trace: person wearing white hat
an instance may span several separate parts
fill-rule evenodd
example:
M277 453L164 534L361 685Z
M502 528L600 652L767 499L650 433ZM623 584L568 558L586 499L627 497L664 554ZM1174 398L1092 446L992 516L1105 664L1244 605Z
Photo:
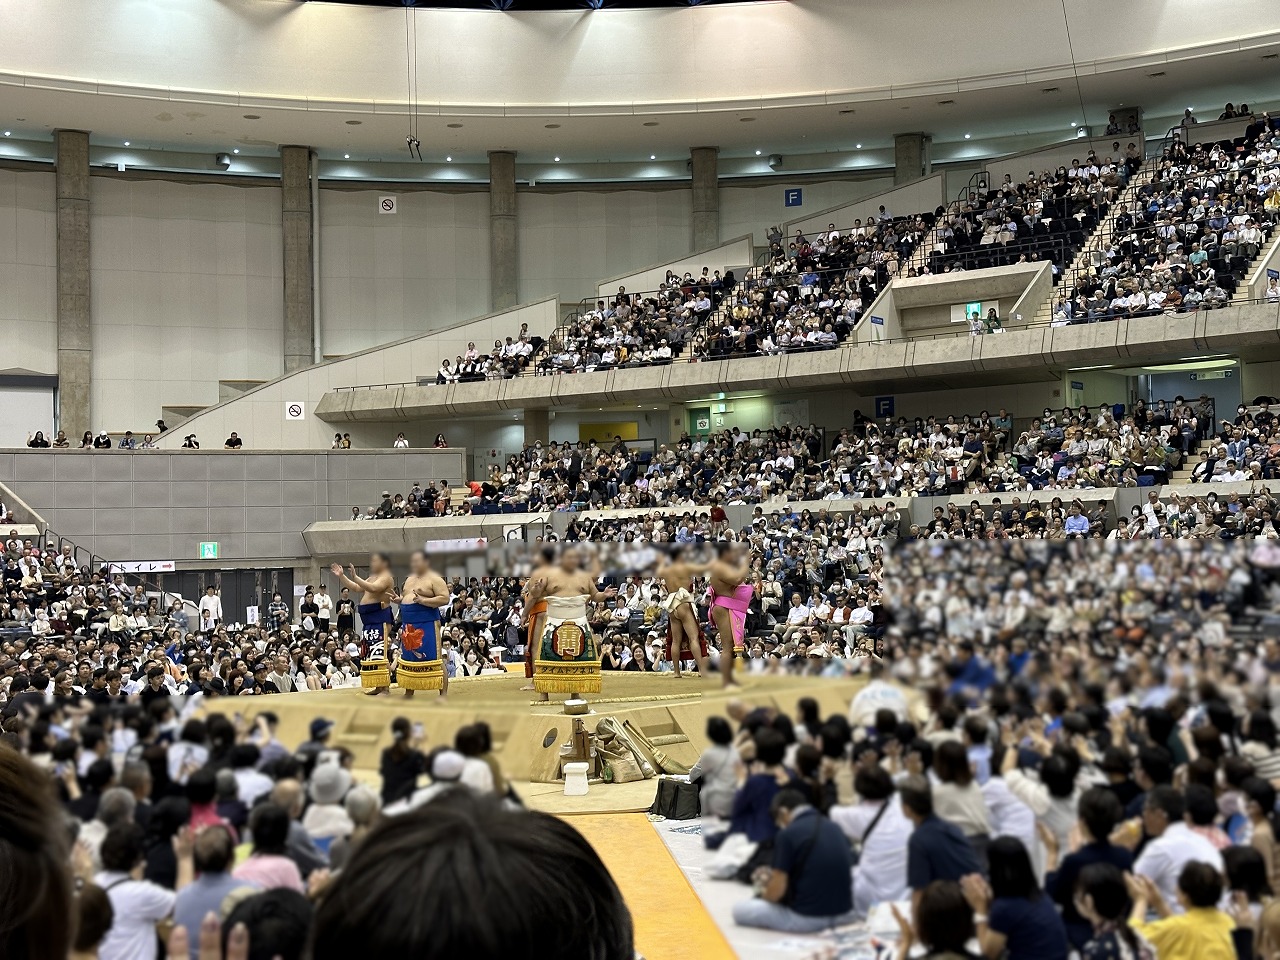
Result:
M335 839L348 837L354 829L354 824L344 806L344 800L352 784L351 774L336 763L321 763L315 769L308 788L308 793L312 801L302 820L303 826L322 848Z

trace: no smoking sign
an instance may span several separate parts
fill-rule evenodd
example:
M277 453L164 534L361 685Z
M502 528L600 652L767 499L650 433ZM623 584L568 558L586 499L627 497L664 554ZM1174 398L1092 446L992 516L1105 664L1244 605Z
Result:
M387 215L393 215L397 213L397 198L394 196L380 196L378 202L378 210L380 214Z
M285 407L285 420L299 421L305 419L305 411L303 402L286 402Z

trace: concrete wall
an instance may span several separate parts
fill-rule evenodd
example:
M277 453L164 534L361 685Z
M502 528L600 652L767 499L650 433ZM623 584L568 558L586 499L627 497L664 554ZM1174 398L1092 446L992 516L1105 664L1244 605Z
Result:
M828 208L786 222L784 232L789 238L799 229L809 234L825 229L833 222L839 230L852 227L856 218L866 222L876 216L882 204L892 216L902 216L933 211L945 202L944 189L945 179L943 174L939 173L865 197L853 203Z
M889 286L893 296L877 298L874 314L886 319L883 328L872 330L869 321L860 326L859 340L873 340L888 337L896 322L900 322L900 337L922 337L968 333L968 323L952 322L951 307L972 302L982 302L984 317L989 306L997 305L1002 324L1008 330L1025 325L1033 319L1032 305L1037 307L1047 299L1052 288L1050 264L1042 262L911 278L897 277ZM1015 307L1022 311L1023 321L1017 321Z
M451 193L387 189L350 191L324 189L320 191L320 253L321 346L325 356L341 356L454 325L461 319L489 313L489 199L486 191ZM397 196L397 214L385 215L378 213L378 198L387 195Z
M1269 283L1268 270L1280 270L1280 230L1273 237L1268 248L1264 251L1252 276L1249 281L1246 296L1251 299L1258 300L1265 298Z
M54 201L54 177L53 173L0 170L0 292L0 330L4 330L1 368L18 368L44 374L56 373L57 364L56 255Z
M805 182L788 179L785 174L769 174L774 181L763 185L733 186L731 181L723 180L723 173L719 192L721 236L731 237L751 233L756 246L766 246L768 226L779 225L805 211L822 211L854 202L893 188L892 177L878 176L872 179ZM785 206L785 192L790 187L800 187L802 204L799 208Z
M558 302L552 299L468 321L434 333L391 344L301 370L198 413L175 428L158 441L163 448L180 448L184 435L195 432L205 446L220 446L231 431L238 431L247 449L328 449L336 428L316 419L314 405L330 391L343 386L413 382L419 377L434 377L442 358L461 354L470 340L491 347L494 339L516 334L522 323L528 323L531 332L546 338L558 322ZM362 432L356 423L343 426L343 432L351 432L358 445L390 447L396 431L373 430ZM286 410L293 403L302 408L301 419L288 419ZM394 391L380 391L389 397ZM443 392L446 388L430 387Z
M219 542L219 561L284 561L308 556L301 531L311 523L350 515L352 506L377 506L382 489L405 494L413 483L444 479L456 484L465 477L466 450L456 447L448 450L382 451L328 451L311 453L195 451L0 451L0 482L11 488L60 535L108 560L197 560L199 542Z
M166 406L204 406L218 402L218 380L269 380L283 372L283 255L279 188L92 177L91 216L92 405L97 429L147 431Z

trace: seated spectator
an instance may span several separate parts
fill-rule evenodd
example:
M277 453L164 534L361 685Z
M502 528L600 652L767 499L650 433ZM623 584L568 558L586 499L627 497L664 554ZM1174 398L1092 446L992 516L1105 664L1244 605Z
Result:
M1092 926L1089 937L1080 949L1081 960L1117 960L1124 957L1139 957L1154 953L1153 948L1133 930L1129 923L1131 905L1124 873L1114 865L1104 862L1094 862L1084 867L1077 876L1073 899L1076 912Z
M706 734L710 744L702 753L689 772L689 781L701 784L699 799L702 816L727 819L731 816L736 789L739 761L737 752L733 747L733 731L724 717L714 716L707 717Z
M849 842L857 847L859 854L853 877L854 911L863 918L875 903L890 903L903 899L908 893L907 874L909 840L913 825L903 813L901 802L889 773L880 766L857 765L854 774L854 790L860 802L849 805L834 805L829 812L830 818L844 833Z
M974 873L961 880L965 896L974 910L979 943L985 956L991 960L1004 956L1011 960L1066 960L1070 949L1064 925L1053 903L1039 887L1026 849L1020 841L1011 837L999 837L991 842L988 852L990 882Z
M1188 861L1177 878L1177 909L1167 902L1155 882L1143 876L1130 876L1127 882L1133 904L1129 922L1136 933L1152 944L1161 960L1235 960L1237 955L1232 938L1234 921L1216 907L1223 894L1222 873L1206 862ZM1150 908L1159 918L1147 923L1146 916Z
M771 868L761 874L762 888L757 897L734 904L733 919L738 925L801 933L810 933L848 923L855 919L849 876L853 864L850 848L839 828L806 802L798 790L784 789L773 798L770 808L779 829L774 842Z
M567 822L541 813L507 809L497 802L461 793L436 799L425 808L378 824L354 851L348 864L323 892L317 906L309 944L310 960L349 960L353 955L379 960L410 956L431 960L533 960L538 957L587 958L594 960L634 960L632 920L617 886L591 846ZM470 909L457 910L458 902L473 904ZM531 890L541 891L541 898L529 896Z
M176 901L175 892L142 878L144 863L144 837L142 828L132 823L123 823L111 828L102 842L101 855L103 870L94 877L94 883L108 894L114 919L110 930L101 943L99 954L101 960L154 960L158 956L156 924L171 916ZM185 830L173 839L173 848L177 862L176 890L181 891L194 879L191 835Z
M922 891L936 880L960 881L964 876L981 872L979 860L961 830L941 819L934 813L931 787L924 777L912 775L897 785L903 812L914 826L907 847L907 881L917 908Z
M246 888L256 891L258 886L231 874L235 859L235 841L227 829L212 827L195 834L193 842L193 863L196 875L194 880L178 892L174 902L173 921L175 925L186 928L191 943L197 943L201 924L208 913L221 914L224 899L234 891Z
M289 813L276 803L266 802L255 808L251 814L250 827L253 839L253 850L248 859L234 869L233 875L236 880L249 882L265 890L280 888L304 892L302 876L296 864L286 853L290 823Z
M938 880L929 883L914 900L912 910L912 923L903 917L895 903L891 908L900 930L897 960L908 960L917 944L927 952L923 955L931 960L978 960L967 945L977 937L972 910L958 882Z
M1184 908L1178 896L1180 878L1188 863L1197 862L1209 865L1220 877L1223 865L1220 853L1207 839L1192 831L1185 821L1186 806L1183 796L1171 786L1161 785L1148 792L1143 808L1142 820L1147 836L1151 838L1134 864L1134 874L1151 881L1162 900L1174 913Z

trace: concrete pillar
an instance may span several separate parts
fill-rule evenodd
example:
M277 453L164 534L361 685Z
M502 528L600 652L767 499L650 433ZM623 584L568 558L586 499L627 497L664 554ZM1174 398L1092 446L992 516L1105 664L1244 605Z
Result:
M56 130L55 135L56 166L56 260L57 312L57 371L59 379L59 429L65 430L68 436L79 436L86 430L110 427L106 424L93 424L91 405L92 343L90 297L90 203L89 136L88 131Z
M718 147L696 147L691 149L692 199L692 251L699 251L716 246L720 241L720 225L718 183Z
M894 141L895 173L895 184L901 184L931 174L931 136L923 133L895 134Z
M490 261L491 309L496 312L517 305L519 295L517 249L517 205L515 175L515 151L492 151L488 153L490 174L490 213L491 257Z
M549 411L544 409L525 409L524 414L524 443L530 446L540 440L545 447L549 442Z
M311 365L314 361L312 228L313 224L311 182L311 147L296 145L281 145L281 189L283 244L284 323L283 344L284 372L289 373Z

